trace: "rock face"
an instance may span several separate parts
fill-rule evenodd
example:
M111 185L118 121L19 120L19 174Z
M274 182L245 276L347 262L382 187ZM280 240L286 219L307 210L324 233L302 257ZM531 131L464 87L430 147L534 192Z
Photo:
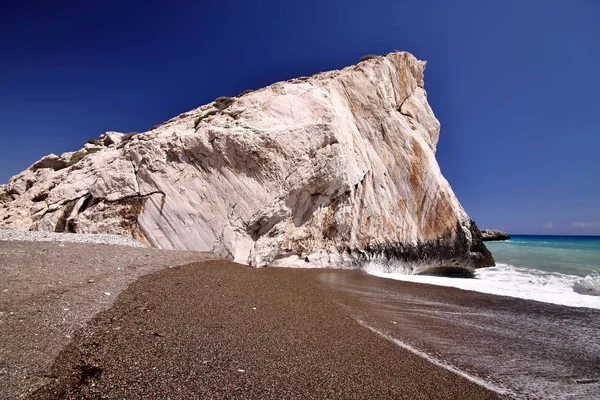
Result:
M483 241L501 241L510 239L510 235L507 233L499 230L491 229L483 229L485 230L481 230L482 238Z
M462 208L434 160L440 125L427 102L423 79L425 64L406 52L395 52L338 70L278 83L231 99L224 98L178 116L145 133L130 135L108 132L76 152L47 156L0 187L0 226L20 229L65 232L126 234L158 248L206 250L252 266L360 266L372 261L393 269L400 265L417 271L427 266L456 265L473 268L493 265L493 258L482 242L479 230Z

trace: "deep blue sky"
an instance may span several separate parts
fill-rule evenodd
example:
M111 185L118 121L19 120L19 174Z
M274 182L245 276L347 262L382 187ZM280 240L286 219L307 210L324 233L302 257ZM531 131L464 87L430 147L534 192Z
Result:
M469 214L482 227L495 227L514 233L568 234L600 234L600 2L596 0L440 1L325 1L130 1L74 2L64 1L44 2L4 1L0 5L0 182L4 182L46 154L76 150L86 141L108 130L141 131L222 95L231 95L277 81L354 64L363 54L406 50L427 61L426 81L427 96L442 126L437 156L442 170Z

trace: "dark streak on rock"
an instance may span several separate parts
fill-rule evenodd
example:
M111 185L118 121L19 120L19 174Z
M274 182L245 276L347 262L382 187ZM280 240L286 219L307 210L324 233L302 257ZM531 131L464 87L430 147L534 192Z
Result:
M55 232L68 232L72 233L75 232L71 230L67 230L67 228L71 229L76 227L71 223L70 225L68 222L74 208L79 199L79 198L72 200L66 204L61 215L58 220L55 226Z
M470 221L470 231L473 239L469 241L461 226L457 223L457 237L453 236L449 229L442 236L430 241L420 241L416 244L399 242L395 243L377 244L368 245L365 249L347 249L360 264L375 260L386 260L391 261L396 260L411 264L420 265L426 264L430 266L459 266L467 268L481 268L496 265L492 255L482 242L481 234L475 223Z

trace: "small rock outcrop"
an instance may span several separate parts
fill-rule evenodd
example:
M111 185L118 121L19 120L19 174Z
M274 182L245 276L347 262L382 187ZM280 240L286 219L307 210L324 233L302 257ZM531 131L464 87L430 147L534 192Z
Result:
M510 235L507 233L499 230L491 229L483 229L485 230L481 230L482 238L483 241L501 241L510 239Z
M417 275L432 276L440 277L457 278L475 278L474 270L470 268L466 268L458 266L444 267L434 267L422 270Z
M485 267L495 264L475 223L468 217L438 167L435 156L440 126L428 104L423 80L425 64L406 52L395 52L384 56L372 57L354 66L279 83L232 98L224 98L180 115L147 132L123 135L112 131L88 142L81 151L47 156L0 187L0 227L61 232L124 234L161 249L207 250L236 261L256 266L360 266L373 261L391 269L409 266L416 271L433 266Z

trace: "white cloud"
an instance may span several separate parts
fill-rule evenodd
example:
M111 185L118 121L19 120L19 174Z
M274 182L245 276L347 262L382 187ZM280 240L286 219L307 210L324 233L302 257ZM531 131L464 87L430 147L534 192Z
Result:
M551 229L553 228L553 224L550 222L546 223L544 223L543 222L542 227L547 229Z
M600 226L600 222L592 222L586 221L584 222L572 222L572 224L571 224L573 228L599 228Z

